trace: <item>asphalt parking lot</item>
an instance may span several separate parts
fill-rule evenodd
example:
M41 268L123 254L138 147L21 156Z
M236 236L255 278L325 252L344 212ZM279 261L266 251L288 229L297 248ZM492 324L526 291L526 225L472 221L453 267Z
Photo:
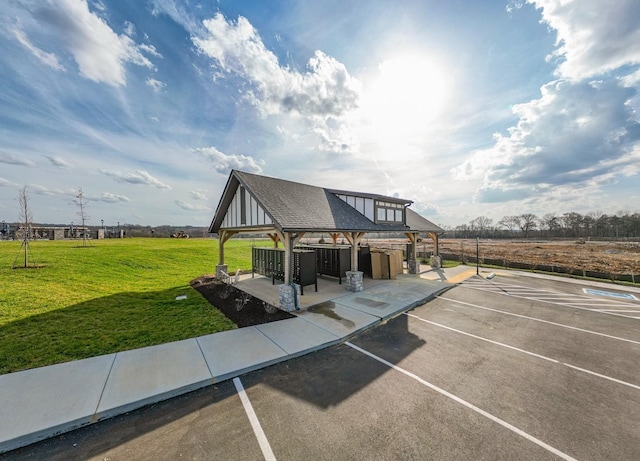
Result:
M295 359L5 454L6 459L238 459L319 460L366 459L387 460L462 459L513 460L568 459L591 460L640 460L640 300L620 287L603 289L563 281L501 275L489 280L473 277L428 303L337 346Z

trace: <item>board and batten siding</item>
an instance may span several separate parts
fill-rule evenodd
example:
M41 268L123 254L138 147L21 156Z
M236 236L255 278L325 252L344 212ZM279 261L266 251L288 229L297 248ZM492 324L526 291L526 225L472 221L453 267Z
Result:
M338 194L337 196L355 209L362 214L367 218L373 222L375 222L374 209L374 200L370 198Z
M249 227L267 225L271 225L272 221L268 214L262 209L252 195L242 186L238 186L231 203L222 221L221 228L230 228Z

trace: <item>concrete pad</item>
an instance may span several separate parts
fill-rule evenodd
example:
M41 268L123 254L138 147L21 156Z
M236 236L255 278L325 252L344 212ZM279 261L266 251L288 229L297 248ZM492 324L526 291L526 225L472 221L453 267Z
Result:
M379 295L377 296L373 296L368 292L363 294L360 296L354 296L340 299L340 303L350 308L376 317L380 319L384 319L393 316L404 309L407 303L403 301L395 301L393 298Z
M32 443L59 433L71 430L91 422L116 354L101 356L13 373L0 375L0 449L0 453Z
M196 389L212 383L212 377L195 338L122 352L117 354L97 410L97 417L101 419L128 411Z
M332 333L309 322L309 321L297 317L259 325L255 326L270 339L289 354L289 358L318 350L320 349L339 342L340 338Z
M306 310L297 313L298 317L308 321L319 327L324 329L343 339L349 337L354 334L379 322L380 318L346 306L336 301L327 301L310 307ZM341 302L343 298L339 298Z
M339 299L340 304L385 319L406 311L425 302L436 294L450 288L449 284L433 282L405 277L405 278L392 281Z
M287 358L287 353L255 327L246 327L238 329L221 332L197 338L198 342L215 382L223 381L240 375L281 361Z

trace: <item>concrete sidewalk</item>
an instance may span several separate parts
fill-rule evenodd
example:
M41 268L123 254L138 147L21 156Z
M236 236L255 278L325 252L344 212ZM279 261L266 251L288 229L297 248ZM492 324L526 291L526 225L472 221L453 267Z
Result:
M465 266L453 269L429 270L419 275L401 275L395 280L369 281L362 292L353 293L346 291L345 286L333 287L331 297L315 295L316 303L296 312L296 318L228 331L189 339L13 373L0 376L0 453L5 452L107 418L156 402L336 344L387 319L422 304L453 285L447 281L476 274Z

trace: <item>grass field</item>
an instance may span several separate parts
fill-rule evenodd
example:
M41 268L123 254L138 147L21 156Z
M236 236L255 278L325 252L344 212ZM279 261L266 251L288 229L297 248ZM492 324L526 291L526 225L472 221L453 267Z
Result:
M11 269L17 256L18 267L24 260L20 251L21 241L0 241L0 374L204 335L234 328L233 324L189 285L189 281L204 274L213 274L218 260L218 241L211 239L170 239L132 238L134 239L92 240L86 248L81 241L30 241L30 263L43 267ZM231 270L251 268L251 240L232 240L225 244L225 261ZM187 300L175 300L178 295L187 295Z

